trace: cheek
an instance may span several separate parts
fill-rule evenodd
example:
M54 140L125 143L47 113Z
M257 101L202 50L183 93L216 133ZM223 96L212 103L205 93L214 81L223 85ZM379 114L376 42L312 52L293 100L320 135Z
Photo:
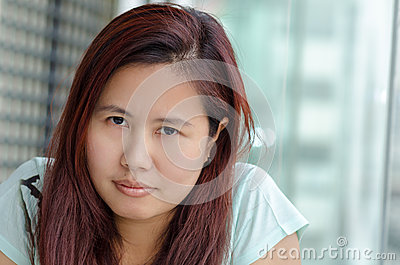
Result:
M179 138L179 148L183 154L189 158L194 159L198 158L204 155L208 140L209 140L209 136L205 135L196 135L191 138L185 138L183 137Z
M190 192L197 181L199 177L201 171L192 171L183 169L173 164L167 160L161 159L158 164L157 167L159 178L158 184L161 188L160 193L160 197L158 199L175 205L180 203Z
M154 153L155 157L155 165L158 170L160 175L165 179L165 182L173 182L186 185L194 185L196 182L200 174L204 160L203 158L204 148L200 146L199 140L187 139L181 136L181 139L168 140L164 139L164 146L159 147L164 151ZM164 185L171 186L172 183L164 183Z
M88 165L91 177L98 177L102 174L109 173L112 168L112 165L118 162L120 158L119 153L122 148L121 143L118 146L118 137L110 138L100 133L89 132L87 140L87 155Z
M161 143L160 149L167 160L172 164L178 167L189 170L197 170L201 169L207 155L206 149L206 145L208 137L185 137L182 136L178 137L173 137L168 139L167 137L162 138Z

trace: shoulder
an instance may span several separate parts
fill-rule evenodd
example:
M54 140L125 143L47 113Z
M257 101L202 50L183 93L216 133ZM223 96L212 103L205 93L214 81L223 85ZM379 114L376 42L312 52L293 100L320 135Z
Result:
M25 216L32 218L39 199L41 195L44 173L47 165L48 159L44 157L35 157L21 164L4 182L0 184L0 207L11 207L15 204L20 206L24 212ZM27 213L30 216L26 216Z
M244 213L252 210L262 204L274 208L281 204L292 207L290 202L276 184L272 177L262 168L256 165L247 163L237 162L235 165L235 178L233 188L233 200L238 211Z
M232 241L231 245L233 252L233 264L249 264L257 260L280 241L287 236L296 232L300 240L305 229L308 225L308 221L289 200L276 184L272 177L261 167L247 163L239 162L235 164L235 178L233 188L233 218Z
M264 189L273 190L274 187L270 185L276 185L272 178L264 169L258 166L249 163L237 162L235 165L235 171L234 185L233 187L235 195L248 195L252 194L252 197L256 197L261 196L268 195L268 191Z
M2 183L0 183L0 196L2 196L9 191L11 187L21 185L27 185L27 182L31 181L36 182L40 182L43 178L44 173L45 169L48 159L44 157L35 157L19 165L16 170Z
M0 217L0 251L17 264L28 264L27 251L27 229L34 229L35 222L33 221L36 216L38 201L41 194L43 177L48 159L41 157L35 157L30 160L25 162L18 167L4 182L0 184L0 211L2 214Z

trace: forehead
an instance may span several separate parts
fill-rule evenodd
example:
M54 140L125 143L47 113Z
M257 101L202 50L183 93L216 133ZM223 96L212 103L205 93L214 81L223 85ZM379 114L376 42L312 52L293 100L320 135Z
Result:
M154 74L165 66L164 64L157 64L153 65L143 65L129 66L118 69L107 82L105 87L99 100L99 104L115 104L133 114L140 113L145 109L151 107L151 113L156 112L162 112L164 113L172 111L183 112L194 115L205 114L201 99L193 86L186 82L169 87L165 84L170 84L174 81L168 80L169 76L161 76ZM151 82L148 82L147 78L151 78Z

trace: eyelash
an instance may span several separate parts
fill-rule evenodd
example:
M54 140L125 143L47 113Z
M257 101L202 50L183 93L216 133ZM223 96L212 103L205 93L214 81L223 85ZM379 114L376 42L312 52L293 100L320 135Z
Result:
M111 120L111 122L116 125L119 126L123 126L119 124L117 124L114 122L112 120L116 118L121 119L124 121L125 121L125 119L121 117L117 116L112 116L107 118L109 119L107 120ZM172 129L174 132L179 133L179 130L176 129L171 127L166 126L162 126L159 130L164 128L165 130L165 128L168 129ZM165 134L167 136L172 136L176 134L169 134L171 135ZM124 125L123 127L125 127Z
M179 131L171 127L165 126L164 126L159 129L167 128L168 129L172 129L174 132L179 133ZM170 135L166 134L166 136L174 136L175 134L175 133Z
M118 118L119 119L123 119L121 120L125 121L125 119L121 117L117 116L110 116L112 117L108 117L107 120L111 120L112 123L118 126L123 126L120 124L116 124L114 121L113 123L113 119ZM123 127L125 127L124 125Z

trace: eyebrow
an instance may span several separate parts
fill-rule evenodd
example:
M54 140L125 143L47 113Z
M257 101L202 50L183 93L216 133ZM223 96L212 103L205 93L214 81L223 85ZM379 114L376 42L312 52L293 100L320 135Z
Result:
M129 117L130 117L134 116L125 110L117 106L112 104L113 105L100 106L96 108L99 112L103 111L107 111L119 113L125 115Z
M180 125L190 127L194 127L192 123L183 120L179 118L157 118L159 119L155 119L154 122L159 122L168 123L176 125Z
M125 115L129 117L133 117L134 116L127 111L122 108L119 107L119 106L112 104L113 105L100 106L96 108L98 112L104 111L108 111L118 113ZM176 125L188 126L189 127L193 127L195 126L191 123L182 119L178 118L157 118L159 119L155 119L154 122L159 122L168 123Z

